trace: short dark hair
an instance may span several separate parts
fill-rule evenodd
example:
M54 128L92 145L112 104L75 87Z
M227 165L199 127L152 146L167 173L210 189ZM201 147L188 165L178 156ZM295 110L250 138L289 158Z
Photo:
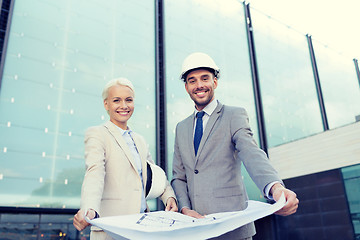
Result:
M215 76L216 76L215 71L214 69L206 67L201 67L197 68L191 69L184 73L183 76L183 81L186 82L187 76L190 72L197 70L206 70L210 72Z

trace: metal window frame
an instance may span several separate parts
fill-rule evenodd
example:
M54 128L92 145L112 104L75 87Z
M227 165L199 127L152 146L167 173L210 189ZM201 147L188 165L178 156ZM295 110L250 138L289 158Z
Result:
M313 74L315 82L319 105L322 119L323 126L323 130L325 131L329 130L329 126L325 107L322 90L316 60L314 49L313 47L311 35L307 34L306 36L310 55L313 72Z
M245 14L246 29L247 35L248 46L250 62L252 80L255 104L257 117L257 122L259 134L260 147L267 153L268 149L268 144L266 132L264 113L262 101L261 91L260 80L258 72L258 66L256 56L255 45L251 15L250 10L250 3L243 2Z
M10 29L12 17L13 13L14 5L15 0L7 0L11 3L9 3L9 8L7 18L6 33L5 31L3 46L2 45L2 50L0 62L0 89L1 89L3 74L4 67L5 63L5 58L7 50L9 34L10 34ZM4 2L3 0L0 2L1 10L1 18L3 18L2 9Z
M357 78L358 78L359 86L360 88L360 73L358 60L355 58L353 60L355 67Z
M165 53L164 24L164 4L163 0L155 0L155 65L156 71L155 75L156 99L156 143L157 163L167 174L167 138L166 131L167 133L166 114L166 95L165 62ZM157 209L159 210L163 208L161 200L157 199Z
M0 214L6 213L15 214L64 214L64 215L68 214L72 215L77 213L78 209L64 208L47 208L19 207L0 207Z

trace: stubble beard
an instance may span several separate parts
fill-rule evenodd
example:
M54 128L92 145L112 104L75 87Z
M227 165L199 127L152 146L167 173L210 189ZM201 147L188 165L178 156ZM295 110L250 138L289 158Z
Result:
M211 96L210 96L203 101L198 101L195 97L191 99L194 101L194 102L197 108L201 108L202 109L208 105L211 101L213 99L213 95Z

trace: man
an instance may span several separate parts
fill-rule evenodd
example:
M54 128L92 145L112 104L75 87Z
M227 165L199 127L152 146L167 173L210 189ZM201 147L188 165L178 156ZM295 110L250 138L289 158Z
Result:
M252 136L247 114L244 108L226 106L217 101L214 94L218 81L220 71L212 58L203 53L193 53L184 60L181 77L185 83L185 88L195 105L194 114L177 124L176 131L173 165L173 176L172 185L178 200L180 212L193 217L200 218L207 214L219 212L236 211L245 209L248 198L242 177L240 165L244 164L252 179L267 198L278 200L283 192L288 202L277 214L285 216L295 213L299 202L294 192L285 188L275 169L271 166L266 154L258 147ZM251 239L255 232L255 224L251 223L220 236L218 239Z

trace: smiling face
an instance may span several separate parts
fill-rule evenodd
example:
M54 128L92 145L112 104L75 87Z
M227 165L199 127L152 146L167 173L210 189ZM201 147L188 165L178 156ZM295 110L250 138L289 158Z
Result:
M186 77L185 88L191 98L194 102L198 111L200 111L211 102L214 98L214 91L217 86L217 79L214 74L207 70L203 69L199 69L190 72Z
M110 87L108 91L108 95L104 102L104 106L108 113L110 117L110 121L119 127L125 130L127 129L127 122L133 114L134 108L134 93L129 87L121 85L115 85Z

